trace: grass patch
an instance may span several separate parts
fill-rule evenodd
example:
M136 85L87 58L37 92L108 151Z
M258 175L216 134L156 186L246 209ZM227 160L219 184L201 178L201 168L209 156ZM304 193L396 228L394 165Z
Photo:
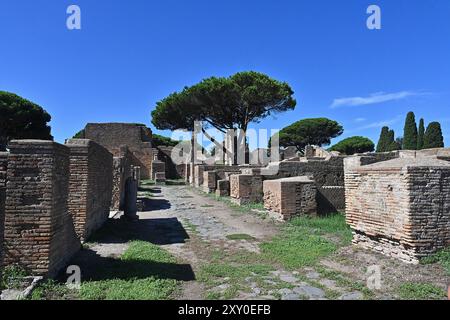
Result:
M284 226L281 233L272 240L261 245L262 255L266 258L274 262L280 262L286 269L297 269L302 267L315 265L320 259L333 253L342 245L347 245L351 239L351 231L345 223L345 218L341 215L338 214L325 217L314 218L306 217L296 217ZM338 244L326 238L330 236L334 237L338 240Z
M444 290L434 285L427 283L420 283L408 282L400 285L397 289L397 293L401 299L410 300L438 300L446 298L447 294Z
M153 244L142 241L133 241L122 256L116 268L113 266L109 271L102 270L102 276L107 279L96 281L89 281L82 283L80 293L81 299L94 300L153 300L168 299L173 292L177 289L176 270L169 270L170 266L176 267L176 259L166 251Z
M150 185L154 185L157 183L153 180L149 179L145 180L141 180L140 183L140 184L144 186Z
M230 240L255 240L255 238L247 234L230 234L232 235L227 235L226 238Z
M0 280L0 289L11 289L20 288L22 283L23 278L29 276L29 273L27 272L21 267L17 265L11 265L5 267L2 272Z
M438 263L442 265L442 266L446 271L449 276L450 274L450 248L446 248L428 257L421 259L421 263L424 264L431 264Z
M204 204L206 205L202 205L199 207L204 208L212 208L216 206L212 205Z

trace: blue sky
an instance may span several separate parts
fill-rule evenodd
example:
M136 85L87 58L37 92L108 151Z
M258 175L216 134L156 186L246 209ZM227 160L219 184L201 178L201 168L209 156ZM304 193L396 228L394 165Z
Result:
M140 122L151 126L150 113L156 102L172 92L211 76L227 76L239 71L252 70L263 72L279 80L287 81L294 89L298 104L296 110L268 118L254 128L280 129L297 120L309 117L327 117L338 121L345 127L345 133L337 140L354 135L365 135L377 142L381 126L388 125L401 135L406 113L411 110L428 122L436 120L441 121L447 143L450 138L450 1L446 0L341 0L225 0L135 0L131 1L119 0L0 0L0 89L16 93L41 105L52 115L52 132L56 140L62 142L90 122ZM69 31L66 27L66 8L72 4L80 5L82 13L82 30ZM382 11L382 30L368 30L366 26L366 8L373 3L379 5Z

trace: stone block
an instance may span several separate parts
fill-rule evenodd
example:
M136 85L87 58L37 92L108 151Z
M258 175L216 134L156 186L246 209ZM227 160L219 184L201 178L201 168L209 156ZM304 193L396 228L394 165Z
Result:
M317 215L316 192L317 192L314 180L307 177L303 176L299 177L286 178L275 180L270 180L264 181L264 207L271 212L274 217L280 220L290 220L292 217L302 215Z

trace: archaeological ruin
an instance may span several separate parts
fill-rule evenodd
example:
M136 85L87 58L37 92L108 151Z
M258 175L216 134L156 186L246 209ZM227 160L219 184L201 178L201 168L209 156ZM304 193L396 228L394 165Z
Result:
M450 245L450 166L450 149L435 149L420 151L399 151L395 159L381 161L372 155L350 157L345 160L346 210L346 218L353 231L353 242L364 247L395 257L406 262L418 263L420 259Z
M188 184L204 192L227 198L239 205L262 203L269 214L276 220L287 221L299 215L314 216L340 212L346 215L346 219L352 230L354 244L411 263L416 263L421 259L450 244L450 149L440 149L362 154L348 157L316 147L308 146L302 156L290 151L277 162L237 165L194 163L176 164L170 159L172 147L152 148L151 131L146 126L131 124L87 124L83 139L68 139L64 145L49 141L31 140L10 141L7 152L0 153L0 261L3 266L18 264L34 274L54 277L68 262L86 240L107 221L111 214L122 211L131 219L137 219L137 189L141 179L151 179L162 184L168 179L182 178Z

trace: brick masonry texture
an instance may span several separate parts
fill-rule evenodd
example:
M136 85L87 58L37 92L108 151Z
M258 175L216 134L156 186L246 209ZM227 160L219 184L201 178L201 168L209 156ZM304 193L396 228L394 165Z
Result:
M0 152L0 266L2 266L3 256L3 245L4 225L5 213L6 189L6 179L7 169L8 153L4 152ZM1 267L0 269L0 275L1 273Z
M450 162L438 159L436 155L429 156L431 151L424 152L400 152L397 159L378 162L372 157L349 157L345 162L346 218L354 233L353 242L364 247L395 257L406 262L417 263L422 258L450 244Z
M237 204L242 205L252 203L259 203L263 201L263 187L262 176L258 175L246 174L240 174L236 175L230 175L230 196L232 201Z
M131 154L131 163L132 165L141 167L141 179L149 179L150 177L151 164L153 159L152 142L151 144L152 136L151 130L144 125L123 123L91 123L86 125L85 129L84 138L92 140L106 148L115 156L120 156L120 147L127 146Z
M32 274L54 276L80 248L80 243L76 234L72 218L68 210L69 178L69 148L53 142L32 140L24 140L20 141L12 141L9 146L10 150L7 173L7 191L5 210L5 221L4 244L5 251L4 260L4 265L19 264Z
M125 203L125 188L126 180L130 178L132 174L131 165L132 160L131 158L131 154L126 146L120 147L120 152L117 152L113 159L113 180L112 191L111 210L114 211L123 210Z
M113 157L111 153L103 147L96 143L90 140L76 139L70 139L66 143L70 150L70 171L69 192L68 207L73 219L77 234L81 241L87 240L91 234L103 225L108 220L111 203L113 175Z
M306 177L295 177L291 178L286 178L275 180L270 180L264 181L263 187L264 195L264 206L278 219L286 221L295 216L302 215L316 215L317 210L316 199L316 187L314 181Z

